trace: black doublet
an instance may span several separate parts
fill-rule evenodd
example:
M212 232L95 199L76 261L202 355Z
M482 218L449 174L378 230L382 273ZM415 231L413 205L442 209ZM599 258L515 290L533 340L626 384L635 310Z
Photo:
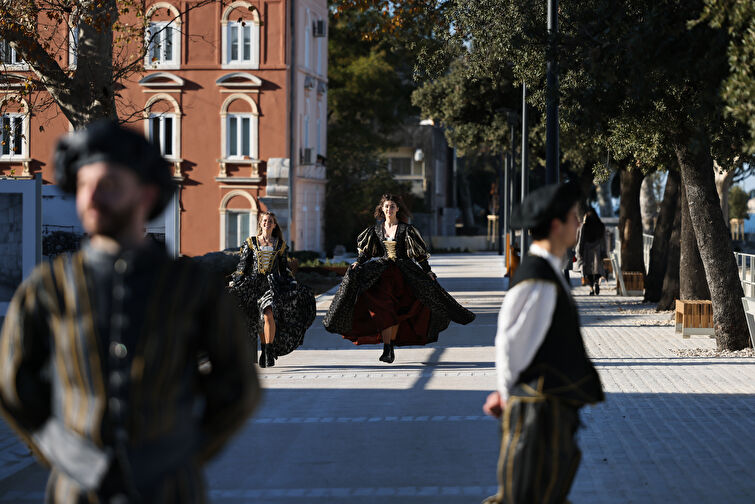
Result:
M514 274L510 288L522 282L533 280L546 281L557 285L557 299L552 321L544 340L530 364L518 377L516 384L538 382L541 378L540 391L545 394L557 397L577 406L599 402L605 399L599 377L586 352L580 331L579 320L577 309L571 297L564 288L552 267L546 259L532 255L528 255Z

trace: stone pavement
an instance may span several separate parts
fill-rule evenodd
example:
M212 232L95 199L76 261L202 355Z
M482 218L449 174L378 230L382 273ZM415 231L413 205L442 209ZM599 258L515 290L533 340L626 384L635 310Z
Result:
M505 293L500 259L496 255L436 255L430 260L443 285L479 316L466 328L453 324L433 347L399 348L393 366L377 362L380 347L358 347L324 331L319 316L301 349L279 359L276 367L260 371L266 394L261 408L227 450L207 468L207 477L213 503L475 503L496 490L495 471L499 438L497 422L483 416L480 405L495 383L492 346L498 309ZM670 324L671 313L656 314L636 298L618 298L606 287L600 297L588 297L586 288L578 287L573 291L581 310L585 341L602 377L608 400L581 413L585 426L580 435L584 458L569 499L574 503L751 503L755 496L755 358L678 358L675 350L715 347L713 340L701 336L682 341ZM41 501L45 475L3 425L0 429L0 502ZM320 296L317 312L321 317L332 296Z

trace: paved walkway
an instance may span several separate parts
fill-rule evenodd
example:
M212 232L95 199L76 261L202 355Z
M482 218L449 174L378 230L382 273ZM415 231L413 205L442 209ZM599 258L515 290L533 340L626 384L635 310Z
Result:
M207 475L213 503L475 503L496 490L495 470L499 437L497 423L481 414L481 404L495 383L492 346L498 309L505 293L500 259L495 255L464 255L434 256L431 261L444 286L479 316L471 326L452 325L436 346L398 349L394 365L378 363L379 347L357 347L323 330L319 318L308 334L305 346L261 373L266 392L263 405L232 445L208 467ZM635 298L618 298L606 287L600 297L589 297L583 286L573 290L580 308L586 345L599 370L608 396L606 402L583 410L584 429L580 435L584 458L569 499L575 503L749 503L755 501L755 358L678 358L675 350L716 346L707 336L681 340L670 324L670 313L655 314ZM45 475L4 427L0 425L0 502L40 501ZM320 317L330 302L330 296L321 297L317 307Z

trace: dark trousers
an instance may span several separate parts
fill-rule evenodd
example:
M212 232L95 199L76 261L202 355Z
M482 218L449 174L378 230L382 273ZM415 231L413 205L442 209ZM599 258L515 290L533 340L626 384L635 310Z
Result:
M575 476L581 457L575 438L579 423L578 409L550 396L543 395L527 385L521 385L509 399L502 417L502 439L498 467L499 490L497 494L486 499L482 504L506 504L535 503L544 504L565 502Z
M592 288L593 288L599 283L601 276L602 275L596 274L587 274L586 277L588 281L588 285Z

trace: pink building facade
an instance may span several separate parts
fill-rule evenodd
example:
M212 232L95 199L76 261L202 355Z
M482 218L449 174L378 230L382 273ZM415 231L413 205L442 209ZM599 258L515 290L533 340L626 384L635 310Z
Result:
M150 224L149 232L163 234L173 254L195 255L239 246L247 236L256 232L258 212L275 210L289 242L297 249L322 250L305 229L308 225L321 226L322 217L309 215L325 205L309 203L315 185L324 194L324 168L313 177L310 168L323 166L325 138L326 70L321 65L315 89L299 77L316 59L327 60L327 28L316 23L328 20L326 0L267 0L219 2L192 9L188 1L173 0L147 3L148 28L145 36L150 42L142 71L123 83L118 115L159 145L165 157L171 162L180 189L163 216ZM52 156L56 137L70 130L70 124L55 107L36 112L32 97L18 98L9 78L0 90L7 148L0 155L0 169L4 175L28 176L40 173L45 183L53 183ZM6 45L2 52L5 76L23 76L28 69ZM75 39L71 36L68 66L75 66ZM323 147L306 152L304 145L313 143L317 137ZM322 116L307 118L307 110L317 111L320 106ZM306 248L300 239L308 239ZM305 47L311 51L307 59Z

